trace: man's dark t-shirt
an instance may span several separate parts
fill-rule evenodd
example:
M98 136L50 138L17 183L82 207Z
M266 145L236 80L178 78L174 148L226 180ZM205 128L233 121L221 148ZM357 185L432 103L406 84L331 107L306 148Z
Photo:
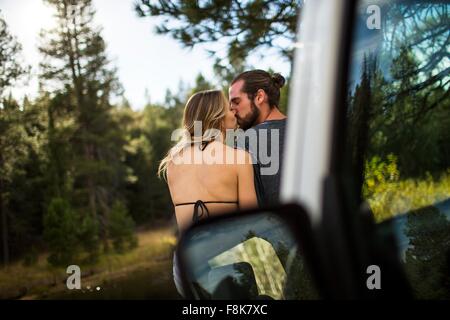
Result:
M245 132L245 148L252 156L254 161L255 185L259 205L271 205L279 203L280 184L280 180L284 147L284 139L287 119L273 120L266 121L251 128ZM242 141L239 141L242 137L238 137L238 146L242 146Z

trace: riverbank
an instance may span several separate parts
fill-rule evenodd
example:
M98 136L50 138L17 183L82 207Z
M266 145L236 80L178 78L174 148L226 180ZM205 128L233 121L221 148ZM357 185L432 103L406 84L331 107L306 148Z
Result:
M36 264L32 266L25 266L19 262L4 268L0 269L0 299L175 299L179 298L173 283L172 272L172 253L176 243L173 224L166 223L157 227L137 232L138 247L124 254L110 253L102 255L95 265L80 265L81 273L81 290L67 290L66 283L68 275L65 268L54 268L48 265L45 254L40 255Z

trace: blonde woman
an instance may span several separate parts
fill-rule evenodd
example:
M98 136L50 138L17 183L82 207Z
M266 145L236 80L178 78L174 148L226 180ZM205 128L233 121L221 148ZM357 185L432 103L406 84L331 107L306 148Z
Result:
M184 110L182 139L173 147L169 151L167 155L161 162L159 169L159 175L166 178L174 206L177 223L180 233L200 218L246 207L252 207L257 205L257 200L254 183L253 168L250 155L246 151L235 149L224 144L225 135L236 128L236 119L234 113L230 110L228 102L221 90L209 90L199 92L190 97Z
M253 168L250 155L246 151L235 149L224 144L226 133L235 129L237 125L234 113L230 110L228 102L221 90L209 90L199 92L190 97L185 107L183 119L182 138L175 146L170 149L167 155L161 162L158 174L166 178L175 210L176 219L180 234L184 232L190 225L202 218L241 208L257 206L257 198L255 190ZM174 282L179 293L184 296L181 283L176 254L174 254L173 265Z

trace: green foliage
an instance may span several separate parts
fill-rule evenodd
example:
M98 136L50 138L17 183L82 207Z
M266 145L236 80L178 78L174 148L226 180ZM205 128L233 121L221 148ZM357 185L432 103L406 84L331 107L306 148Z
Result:
M8 27L5 21L1 15L1 10L0 12L0 99L4 98L5 90L13 85L26 74L29 72L29 67L25 66L21 61L21 52L22 48L20 43L18 43L14 36L9 33ZM2 101L0 100L0 108L2 105Z
M0 207L2 244L1 249L1 258L6 264L10 259L15 259L21 256L28 250L29 244L39 240L37 234L42 233L42 204L44 200L44 191L46 187L44 168L46 160L43 141L46 129L46 121L45 112L39 102L31 103L25 98L21 105L11 97L3 99L2 107L0 109Z
M23 113L20 109L18 102L11 98L6 99L2 99L3 108L0 108L0 146L2 151L0 157L0 173L1 179L5 181L10 180L14 172L16 166L26 155L26 134L24 127L21 123L23 118Z
M77 237L77 218L75 212L71 207L67 200L60 198L54 198L50 203L47 211L44 216L44 238L48 246L49 253L48 260L49 263L54 266L66 266L73 263L74 259L79 251Z
M161 23L156 27L157 34L168 34L185 46L192 47L198 44L221 42L226 45L226 54L220 54L224 46L210 46L208 51L212 57L216 55L215 72L221 79L229 82L231 77L243 71L246 67L245 58L252 52L278 52L283 57L292 59L293 45L295 38L298 12L303 4L302 0L288 1L261 1L257 0L247 1L198 1L156 2L145 0L141 0L136 3L135 8L139 16L162 17Z
M49 153L49 170L52 196L64 196L70 199L76 211L82 213L83 218L81 222L83 236L80 243L88 251L90 260L95 260L98 249L98 235L103 236L102 241L106 249L108 242L108 215L113 199L119 194L124 193L127 181L133 176L132 170L124 164L126 138L121 131L120 124L114 113L114 106L109 102L112 96L122 94L116 75L115 67L110 66L106 53L106 45L101 35L101 31L94 23L95 11L90 0L71 1L57 0L47 0L55 11L56 27L42 35L42 44L39 48L44 57L41 67L40 78L44 88L50 92L48 149ZM98 224L97 219L103 223Z
M23 266L33 266L37 264L38 260L38 251L35 246L31 246L31 247L27 253L25 255L23 261Z
M351 128L350 139L353 139L353 163L360 163L359 158L365 158L365 163L362 195L369 203L377 221L381 221L401 213L427 206L436 202L450 197L450 178L448 150L442 140L450 131L448 116L448 105L440 100L443 93L441 87L425 87L419 91L411 89L419 80L414 70L418 68L418 63L410 49L401 48L391 67L392 81L387 81L379 68L377 56L369 56L364 62L360 84L356 86L355 93L352 98L353 106L350 114ZM393 94L397 92L408 92L410 90L410 94Z
M288 78L286 78L286 82L284 86L281 88L280 93L280 100L279 107L280 111L284 114L287 114L288 110L289 96L290 83L290 79Z
M397 166L397 157L391 154L385 161L376 156L367 161L365 165L365 178L362 192L364 197L368 202L377 222L383 221L397 215L428 206L443 200L450 198L450 170L443 173L440 177L435 179L431 174L427 174L425 178L402 178Z
M381 161L381 158L376 156L372 158L366 162L365 175L363 190L363 195L366 199L369 196L374 194L379 189L381 185L385 185L390 182L397 182L399 179L399 172L397 166L397 158L394 154L387 155L387 161L385 162Z
M123 203L117 200L112 207L110 215L109 234L113 242L113 245L116 252L123 253L125 250L135 248L137 245L137 239L134 233L134 229L135 225L133 219L129 215L127 210Z
M159 163L169 149L175 142L171 140L171 135L174 130L181 127L184 107L189 96L195 92L214 88L213 84L199 74L193 87L186 86L181 83L177 93L167 91L165 105L149 104L141 111L121 110L115 113L121 124L125 134L127 143L124 147L125 151L125 163L130 170L126 187L128 208L135 222L139 224L159 218L166 218L172 215L173 209L168 188L165 181L158 179L156 174Z
M38 97L31 101L26 98L21 102L2 96L0 114L0 215L7 223L0 221L2 237L1 255L3 261L23 259L25 264L33 264L39 252L49 247L51 264L59 265L68 260L91 263L96 261L103 252L101 245L107 246L111 239L118 251L126 250L133 243L131 222L141 225L151 223L157 219L173 217L173 207L166 183L157 178L156 172L160 161L174 142L170 140L173 130L180 127L185 103L190 95L201 90L220 88L226 91L231 79L246 68L241 41L234 41L230 46L233 64L216 65L215 69L220 76L219 82L214 83L199 73L192 87L181 83L176 91L168 91L163 104L149 104L142 110L132 110L126 100L113 106L111 98L122 94L115 72L106 55L106 44L101 36L101 29L94 25L95 11L90 0L71 1L47 0L55 15L55 28L42 32L40 50L42 57L39 79L41 85ZM3 57L0 53L0 62L11 61L14 68L1 75L2 90L15 83L28 70L20 63L20 45L8 32L3 20L0 24L0 45L11 55ZM58 233L59 227L65 231L76 225L75 235ZM281 108L286 105L287 91L287 87L282 89ZM72 247L65 252L58 244L60 239ZM123 199L124 204L112 206L114 199ZM285 12L286 16L295 16L294 12ZM250 9L258 8L260 4L255 3ZM30 243L36 244L32 249ZM189 14L197 14L191 10ZM272 15L265 11L266 16Z
M347 132L347 170L355 174L343 182L355 188L349 192L348 199L356 199L353 204L356 212L361 199L367 201L377 223L385 221L380 227L389 226L389 236L396 234L398 247L408 279L416 298L423 299L449 299L450 278L449 273L450 224L446 213L450 190L450 151L448 142L450 137L449 80L448 4L436 2L388 2L383 7L383 26L380 30L361 37L367 30L364 19L354 34L354 50L351 55L352 64L351 77L356 83L349 83L347 116L349 125ZM362 184L361 198L353 191L359 192ZM359 79L353 78L359 70Z
M405 253L405 266L406 272L410 280L416 299L450 299L450 276L447 253L450 247L450 223L445 215L440 212L436 207L428 206L413 211L408 213L406 228L406 234L410 240L408 249Z
M81 224L80 222L77 235L80 243L82 247L88 254L86 262L93 263L97 261L99 254L99 226L97 221L90 215L86 215L81 218Z
M355 185L363 185L362 197L368 201L378 222L396 215L421 208L450 197L450 151L448 143L450 130L448 94L448 67L444 62L445 57L441 53L445 51L448 37L442 32L445 28L446 6L438 4L418 6L414 5L388 5L386 27L381 31L383 41L379 43L376 50L364 48L364 59L360 64L355 57L356 67L360 69L360 78L356 85L350 83L348 117L349 121L348 140L351 170L364 174L356 178ZM400 11L403 14L410 13L403 23L399 24L397 18Z
M211 83L209 83L201 73L199 73L196 78L195 81L195 85L192 89L190 93L190 95L191 95L199 91L214 89L214 88Z

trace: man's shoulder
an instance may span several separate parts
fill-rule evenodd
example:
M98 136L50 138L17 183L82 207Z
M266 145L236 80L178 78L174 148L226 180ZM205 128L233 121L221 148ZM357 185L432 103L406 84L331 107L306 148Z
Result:
M287 120L287 118L285 118L283 119L266 121L256 125L254 127L250 128L256 130L267 129L272 129L274 128L281 129L285 128Z

